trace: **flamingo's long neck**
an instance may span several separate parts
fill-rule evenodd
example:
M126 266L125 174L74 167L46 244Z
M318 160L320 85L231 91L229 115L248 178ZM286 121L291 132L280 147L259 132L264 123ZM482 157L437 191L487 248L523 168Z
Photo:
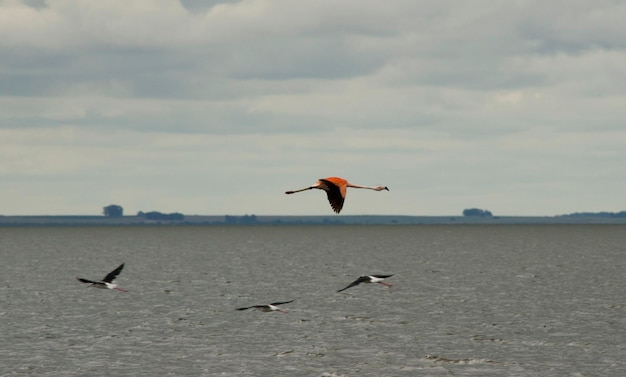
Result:
M348 182L347 187L357 188L366 189L377 190L377 188L375 187L365 186L357 185L349 183Z
M358 185L347 183L347 187L357 188L374 190L375 191L380 191L385 190L389 191L389 189L385 186L376 186L370 187L372 186L366 186Z

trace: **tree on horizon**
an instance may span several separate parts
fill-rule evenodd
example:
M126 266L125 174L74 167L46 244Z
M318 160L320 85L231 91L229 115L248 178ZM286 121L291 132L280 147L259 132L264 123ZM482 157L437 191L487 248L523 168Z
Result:
M487 217L491 217L493 216L491 212L487 210L484 210L476 208L473 208L469 209L465 209L463 212L463 216L474 216Z
M118 205L112 204L107 206L103 207L103 212L104 216L109 217L122 217L123 215L123 207Z

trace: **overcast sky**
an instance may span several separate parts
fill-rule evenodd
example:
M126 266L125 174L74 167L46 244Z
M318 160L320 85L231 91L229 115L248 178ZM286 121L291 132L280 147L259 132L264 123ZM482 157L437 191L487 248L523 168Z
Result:
M488 209L496 215L555 215L574 212L626 211L626 2L617 0L510 1L250 0L235 1L171 0L0 0L0 215L101 214L104 205L120 204L128 215L150 210L188 214L333 215L324 193L316 190L288 196L283 191L307 187L323 177L340 176L360 185L387 185L391 191L350 190L341 214L460 215L465 208Z

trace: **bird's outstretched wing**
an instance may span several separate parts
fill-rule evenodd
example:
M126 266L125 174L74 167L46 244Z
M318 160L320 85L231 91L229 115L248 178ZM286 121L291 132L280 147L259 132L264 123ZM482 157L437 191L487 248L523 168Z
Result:
M337 291L337 292L341 292L349 288L353 287L362 283L369 280L369 277L367 276L362 276L344 288Z
M95 284L97 282L90 280L86 279L77 277L77 281L78 280L83 283Z
M237 308L235 309L241 311L243 310L252 309L269 309L269 305L254 305L253 306Z
M341 192L340 187L330 181L326 179L320 179L319 181L323 182L326 187L327 198L334 212L340 213L344 203L344 196Z
M290 303L296 300L292 300L290 301L282 302L278 302L272 303L269 305L277 306Z
M103 279L102 281L104 282L111 283L120 273L124 267L124 263L121 264L121 265L111 272L106 275Z
M250 308L254 308L257 306L248 306L250 307L245 307L237 308L235 309L241 311L243 310L252 309Z
M371 275L377 278L383 279L393 276L393 274L389 275Z
M255 308L260 308L258 309L268 308L269 305L276 306L277 306L290 303L296 300L290 300L292 301L280 302L275 302L268 305L255 305L247 307L236 308L236 310L241 310L239 311Z

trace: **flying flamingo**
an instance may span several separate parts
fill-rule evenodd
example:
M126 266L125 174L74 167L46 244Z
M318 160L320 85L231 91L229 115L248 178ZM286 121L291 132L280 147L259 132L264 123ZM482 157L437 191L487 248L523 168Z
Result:
M320 189L326 191L328 200L334 212L339 213L342 209L348 187L366 189L378 191L386 190L389 191L388 187L384 186L373 186L375 187L357 185L349 183L347 180L337 177L329 177L327 178L319 179L316 184L310 186L299 190L289 191L284 192L287 194L292 194L312 189Z
M288 313L287 311L277 306L279 305L286 304L294 301L296 300L290 300L292 301L282 302L277 302L265 305L257 305L246 307L237 308L236 310L240 310L240 311L244 310L251 309L259 310L263 312L267 312L278 311L284 313Z
M337 291L337 292L341 292L349 288L353 287L362 283L377 283L390 287L393 285L389 283L385 283L383 280L386 278L393 276L394 275L365 275L367 276L362 276L344 288Z
M118 287L117 284L113 283L115 279L120 273L124 267L124 262L121 265L111 272L106 275L102 280L98 281L94 281L82 278L76 278L81 282L91 284L89 286L104 289L113 289L125 292L129 292L126 290Z

